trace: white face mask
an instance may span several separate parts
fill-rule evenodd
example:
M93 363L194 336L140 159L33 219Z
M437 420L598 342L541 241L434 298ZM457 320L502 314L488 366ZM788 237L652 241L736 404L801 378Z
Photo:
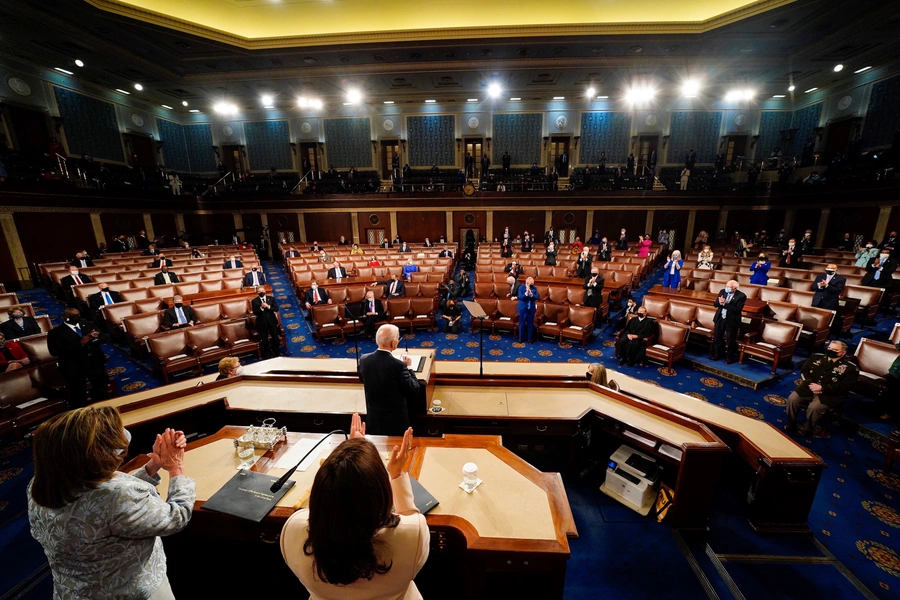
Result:
M882 262L887 260L888 259L890 255L888 254L881 254L880 257L880 259Z
M242 365L239 365L236 370L235 373L236 376L240 376L243 375L244 372L243 367Z
M123 427L123 431L124 435L128 442L130 445L130 443L132 439L132 435L128 429L124 428ZM120 455L124 453L124 450L120 449L117 449L116 452L117 455Z

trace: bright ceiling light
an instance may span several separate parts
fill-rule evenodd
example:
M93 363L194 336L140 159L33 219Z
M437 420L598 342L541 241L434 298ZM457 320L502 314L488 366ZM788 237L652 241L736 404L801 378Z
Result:
M512 97L511 96L510 101L521 101L521 97Z
M796 89L794 85L790 85L788 88L789 93L790 92L792 92Z
M644 104L652 100L655 96L656 90L648 86L633 86L627 90L625 98L630 104Z
M502 94L502 90L501 86L497 83L491 83L488 87L488 95L492 98L498 98Z
M264 106L268 107L274 104L274 97L270 94L265 94L261 96L261 101Z
M752 100L755 96L755 91L750 89L747 89L742 91L742 99L747 100Z
M75 65L79 67L84 67L84 63L82 60L78 59L77 58L74 62Z
M777 95L773 95L773 98L785 98L785 94L775 94Z
M607 99L610 97L607 95L601 95L596 97L598 98L596 99Z
M134 89L138 91L142 91L143 90L143 86L141 84L137 83L134 84Z
M554 95L553 100L563 100L566 98L563 96L555 96Z
M467 102L478 102L478 99L476 98L471 98L467 99Z
M170 106L166 105L161 105L162 108L169 110L173 110L174 109Z
M189 103L186 101L182 101L182 105L185 107L189 106Z
M342 105L345 106L351 106L355 103L351 102L343 102Z
M319 99L312 99L310 103L311 107L318 110L323 108L323 101Z
M684 82L682 86L682 90L684 97L691 98L696 97L699 92L700 86L698 82L694 80L689 80Z
M590 98L591 97L593 97L596 93L596 91L594 87L589 87L586 91L586 96Z
M855 70L854 73L857 74L864 72L873 68L870 66L865 66L865 67Z
M309 101L306 97L302 97L298 99L298 106L302 108L305 107L309 106Z
M839 72L843 70L844 69L844 65L842 64L838 64L834 66L833 71L835 72Z
M737 89L728 91L724 99L729 102L733 102L741 100L752 100L755 96L755 91L750 89Z
M360 103L362 99L362 95L360 91L355 89L351 89L346 93L347 101L351 104L356 104Z
M436 103L436 100L434 99L427 99L426 98L425 103Z
M57 67L53 69L57 70L56 71L69 75L73 75L73 72Z
M814 87L804 91L805 94L811 93L818 90L820 88L816 87Z
M126 91L122 89L116 88L115 91L125 95L130 95L130 92Z
M396 102L392 101L384 101L384 104L387 105L392 105Z
M238 109L236 105L229 103L221 102L214 105L214 111L219 114L229 115L233 115L237 113Z
M192 113L198 113L201 111L197 109L190 109L189 112Z

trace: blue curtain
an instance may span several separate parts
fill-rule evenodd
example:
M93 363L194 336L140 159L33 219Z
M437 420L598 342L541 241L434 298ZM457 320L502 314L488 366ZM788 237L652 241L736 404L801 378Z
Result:
M800 156L803 147L810 138L815 141L816 137L815 129L819 124L822 107L822 103L820 102L795 111L794 110L791 128L797 130L792 138L789 152L785 152L785 156Z
M696 163L713 163L717 152L723 113L719 111L708 112L692 111L676 111L671 114L670 134L666 158L668 164L682 164L687 154L692 148L696 154Z
M53 87L58 108L63 121L69 153L73 155L87 154L95 158L123 162L124 154L113 104L82 95L64 88Z
M371 130L369 118L341 118L339 119L324 119L324 128L327 158L329 167L336 168L346 168L355 167L359 169L371 169L372 163Z
M289 125L287 121L265 121L263 122L244 122L244 129L248 156L251 170L269 170L273 167L280 170L293 169Z
M607 162L615 164L623 164L627 161L632 115L628 113L598 112L582 113L580 149L580 162L584 164L599 164L601 152L606 152Z
M210 124L184 125L184 134L192 173L193 172L207 172L216 171L217 166L214 154Z
M409 147L409 166L451 166L455 164L455 117L451 115L436 115L434 116L412 116L407 118L408 141Z
M173 122L157 118L157 125L160 141L164 142L163 147L163 155L166 168L178 171L190 171L190 165L185 142L184 129L182 125Z
M756 145L755 158L758 161L768 157L777 146L785 155L788 151L786 144L782 141L780 132L786 130L790 129L793 113L788 111L762 111L760 118L759 137Z
M900 128L900 77L893 78L875 83L872 88L864 123L862 146L866 148L892 144L894 135ZM859 89L857 93L863 93Z
M500 166L503 154L508 150L510 154L512 164L532 164L541 162L542 128L542 114L493 114L492 143L493 162Z

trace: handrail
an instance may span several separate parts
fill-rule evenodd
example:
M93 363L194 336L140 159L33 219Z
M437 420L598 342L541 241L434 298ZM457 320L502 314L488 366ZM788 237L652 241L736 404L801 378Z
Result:
M215 183L208 187L209 188L200 195L201 197L206 195L210 191L217 188L217 186L221 183L231 174L233 179L233 172L229 171L217 181Z
M307 178L313 171L311 168L306 174L302 176L295 186L291 189L290 193L293 194L296 189L300 186L300 184L304 182Z
M67 158L58 153L55 153L59 169L61 174L68 180L70 179L68 169Z

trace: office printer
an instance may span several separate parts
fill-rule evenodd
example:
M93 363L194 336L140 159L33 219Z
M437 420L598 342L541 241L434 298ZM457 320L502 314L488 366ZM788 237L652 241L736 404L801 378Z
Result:
M659 481L662 475L662 467L655 458L642 453L623 444L612 455L608 464L605 482L601 486L601 491L643 515L647 515L655 500Z

